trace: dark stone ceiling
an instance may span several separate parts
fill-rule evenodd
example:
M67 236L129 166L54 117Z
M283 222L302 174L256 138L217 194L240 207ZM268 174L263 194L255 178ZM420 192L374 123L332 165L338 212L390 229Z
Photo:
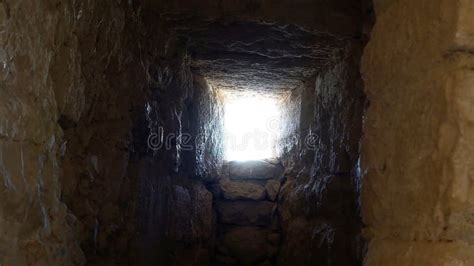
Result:
M311 31L295 25L247 21L201 20L175 15L167 15L165 19L166 23L177 32L179 38L185 42L192 57L192 66L194 71L207 79L212 85L222 89L244 91L250 90L266 92L283 92L296 87L323 67L337 58L348 39L321 32Z

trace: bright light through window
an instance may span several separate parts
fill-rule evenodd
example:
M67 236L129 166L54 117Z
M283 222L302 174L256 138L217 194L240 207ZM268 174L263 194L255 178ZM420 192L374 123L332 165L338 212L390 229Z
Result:
M276 157L275 150L275 146L279 135L280 127L280 109L279 102L276 98L268 97L249 96L247 97L228 97L225 103L225 116L224 120L225 128L225 145L226 159L230 161L233 160L252 160Z

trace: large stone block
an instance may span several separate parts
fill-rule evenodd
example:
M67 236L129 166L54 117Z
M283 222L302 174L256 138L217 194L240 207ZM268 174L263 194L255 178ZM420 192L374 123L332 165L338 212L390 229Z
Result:
M268 197L271 201L275 201L278 195L280 188L281 184L280 181L276 180L269 180L265 185L266 192Z
M225 199L234 200L250 199L251 200L263 200L265 197L265 188L261 185L253 183L247 182L243 182L227 180L220 180L219 184L222 194Z
M224 236L224 244L228 247L231 254L239 261L239 265L254 265L259 262L263 262L268 256L268 253L266 247L266 242L267 230L257 227L237 227L227 232Z
M370 238L369 251L365 260L365 265L472 265L472 247L467 243L472 243L472 200L471 191L472 155L472 121L472 79L469 75L469 70L451 75L461 66L457 63L472 65L463 53L472 53L473 26L472 11L474 7L472 0L447 1L441 0L397 0L383 14L377 10L377 22L363 57L362 71L370 104L364 122L364 135L361 146L361 168L364 174L361 193L362 213L366 227L365 231Z
M193 225L194 231L193 235L196 240L202 240L206 241L210 239L212 234L215 229L213 224L214 214L212 206L213 198L212 194L207 190L205 186L200 183L194 183L192 188L193 212Z
M201 183L195 182L188 188L180 186L175 186L174 188L173 199L169 207L173 209L172 222L169 232L173 237L173 239L186 243L195 243L201 241L207 241L209 240L214 229L213 226L212 195Z
M223 201L219 201L216 205L220 220L221 223L229 224L242 225L268 225L271 223L272 211L274 203L266 201L259 202L247 201L227 202Z

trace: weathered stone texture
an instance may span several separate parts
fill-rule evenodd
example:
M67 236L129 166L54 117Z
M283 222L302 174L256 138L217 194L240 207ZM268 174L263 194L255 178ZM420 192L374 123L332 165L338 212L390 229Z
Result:
M360 35L362 26L360 1L346 0L334 0L329 2L322 0L286 0L271 2L257 0L243 1L226 0L217 2L211 1L176 0L172 1L157 1L141 0L148 15L154 16L158 14L164 18L168 27L175 29L184 42L186 42L193 57L192 61L193 71L202 75L214 86L232 91L271 93L281 93L297 87L326 67L331 64L333 58L341 54L346 42L351 39Z
M223 196L225 199L234 200L247 200L245 199L254 200L263 200L266 195L264 186L256 183L247 182L243 181L235 181L223 179L219 182L219 186Z
M366 118L362 120L365 101L358 70L360 53L367 29L362 25L360 1L342 0L261 1L207 0L150 1L0 0L0 265L150 265L150 261L160 265L239 265L360 265L366 248L361 233L360 207L365 227L362 235L369 240L365 265L474 265L474 257L474 37L474 2L470 0L374 0L377 22L363 57L362 70L369 103ZM282 162L287 172L276 162L230 163L229 172L222 175L222 102L217 90L225 87L240 90L279 91L288 107L283 111L286 124L282 138ZM165 137L162 148L150 148L149 137L164 131ZM364 133L359 166L359 141L363 128ZM191 145L184 137L189 132Z
M472 67L474 62L469 51L472 26L472 16L466 14L472 9L471 1L400 1L393 1L382 10L375 3L377 18L371 40L364 52L362 70L370 103L364 127L361 170L363 174L362 208L364 221L367 226L366 235L370 240L366 265L471 265L474 258L472 250L474 225L470 217L473 212L471 179L474 167L473 146L473 89Z
M169 24L171 28L176 27L178 34L189 41L189 50L193 55L193 71L205 76L213 86L230 91L249 91L267 93L281 93L300 84L305 80L316 74L318 70L328 64L342 49L344 45L344 41L336 36L323 32L313 32L299 26L274 23L264 23L252 21L228 22L206 20L193 22L178 16L178 18L170 18Z
M265 189L268 197L270 201L275 201L278 195L281 185L280 181L278 180L268 180L265 185Z
M364 242L360 238L361 223L358 212L359 177L356 170L358 158L359 140L361 133L363 108L365 100L362 90L362 85L357 67L361 48L359 43L355 42L348 45L345 55L305 85L294 92L301 96L291 95L290 99L299 99L299 109L294 107L287 111L293 110L294 114L288 113L287 117L300 116L298 125L290 125L287 129L286 138L282 140L284 147L282 160L287 170L278 200L284 238L278 260L281 265L295 263L302 265L328 264L335 265L357 265L362 263Z
M267 257L271 256L265 247L266 239L268 234L267 230L257 227L244 226L246 227L236 227L225 233L223 243L227 248L228 246L230 252L233 256L239 263L239 265L243 265L248 266L254 265L259 262L263 262Z
M180 265L207 265L213 248L214 218L212 207L212 195L204 186L202 181L211 181L217 178L222 153L220 136L221 126L219 119L221 108L217 94L203 79L192 74L190 70L189 59L185 49L180 46L165 46L169 55L151 65L149 72L152 79L149 90L150 95L146 99L145 110L140 110L133 129L132 166L131 176L137 176L138 189L136 196L137 214L136 218L138 235L134 241L138 255L135 263L147 266L150 260L166 265L176 263ZM153 148L147 140L151 136L159 136ZM175 40L171 34L169 41Z
M214 265L258 265L268 263L275 264L279 249L281 236L278 217L276 214L277 202L271 200L278 196L279 191L274 184L269 194L265 185L273 181L280 185L280 181L273 179L246 179L232 180L228 178L231 173L241 172L246 174L256 172L260 177L262 173L270 173L269 177L276 176L270 172L276 168L280 173L282 167L279 161L270 159L265 161L231 162L224 164L223 174L218 185L218 189L212 189L215 197L214 204L217 216L216 231L216 255L213 260Z
M84 100L82 95L80 57L77 48L77 37L70 32L74 24L83 22L74 16L75 8L71 1L60 2L30 1L1 1L0 6L0 26L1 30L0 45L0 176L1 180L0 191L0 265L78 265L86 263L74 231L79 223L61 201L60 170L61 160L60 155L65 146L61 130L57 122L62 112L73 114L77 118L83 109ZM58 53L62 53L62 58L58 59ZM84 9L94 7L85 5Z
M0 6L0 179L0 265L81 265L87 263L91 265L114 265L140 262L136 256L137 234L143 221L137 218L137 205L148 206L146 202L141 202L155 187L141 191L139 187L141 160L144 154L160 156L157 164L163 163L167 168L157 167L159 173L178 175L181 181L166 182L166 175L159 176L170 198L153 196L168 208L177 210L173 222L183 226L183 231L166 228L179 241L198 245L190 250L176 248L176 253L184 252L191 261L206 261L209 257L209 247L200 242L209 242L213 229L212 196L200 182L190 180L189 176L214 177L220 162L219 123L220 108L216 94L202 81L194 83L185 51L179 47L171 33L144 23L135 1L1 1ZM198 123L203 127L191 133L201 134L199 154L184 153L179 138L170 144L170 149L160 153L150 152L147 141L148 135L161 126L177 136ZM196 101L194 112L204 111L207 115L199 118L190 115L191 109L187 104L191 99ZM138 123L144 128L131 127Z
M222 97L218 92L217 88L211 87L206 80L199 76L194 75L194 84L195 90L193 98L193 104L189 111L191 115L198 116L189 118L196 128L190 130L188 133L193 133L195 137L192 143L194 146L194 152L190 159L195 162L194 169L195 175L205 182L214 181L219 177L223 162L224 155L223 142L223 108L223 102Z
M272 213L274 206L274 202L262 201L257 202L249 201L218 201L216 204L216 210L220 217L220 222L225 224L246 225L252 225L267 226L271 224Z

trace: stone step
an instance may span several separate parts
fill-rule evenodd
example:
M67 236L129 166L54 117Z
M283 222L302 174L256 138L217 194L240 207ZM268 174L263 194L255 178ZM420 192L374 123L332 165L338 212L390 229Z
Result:
M271 245L268 240L268 235L272 233L272 231L261 227L245 226L240 226L232 228L225 233L223 239L223 244L229 251L231 257L238 261L238 265L246 265L244 266L256 265L272 259L276 254L278 250L278 247Z
M225 179L221 179L218 186L220 190L222 197L229 200L261 200L265 199L266 195L266 191L264 186L259 184L249 182L237 181L233 181Z
M218 254L217 256L216 254L216 261L218 266L236 266L238 265L238 261L235 259L229 256L225 256L225 255Z
M252 201L218 201L216 204L217 211L219 215L219 222L226 224L243 225L253 225L266 226L271 224L272 220L272 213L275 203L268 201L260 201L256 202Z

